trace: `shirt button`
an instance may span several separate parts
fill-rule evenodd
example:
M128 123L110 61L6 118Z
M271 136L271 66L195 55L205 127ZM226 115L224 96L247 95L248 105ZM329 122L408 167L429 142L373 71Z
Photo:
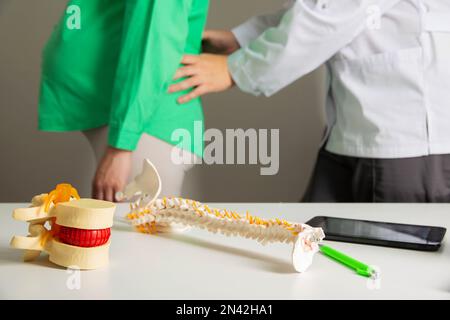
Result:
M328 0L318 0L316 4L316 7L319 9L324 10L328 8Z

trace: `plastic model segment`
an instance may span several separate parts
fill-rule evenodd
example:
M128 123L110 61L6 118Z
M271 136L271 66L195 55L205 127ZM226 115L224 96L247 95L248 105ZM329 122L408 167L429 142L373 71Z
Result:
M311 264L314 256L319 250L319 244L325 236L321 228L314 228L305 224L289 222L281 218L265 219L247 213L243 214L228 210L211 208L207 205L196 201L180 198L167 198L157 199L161 188L161 181L155 167L149 161L145 160L142 174L130 184L133 188L126 188L137 192L125 192L123 196L130 198L136 195L140 195L138 199L130 205L130 213L126 216L133 226L140 232L154 234L160 232L166 232L183 231L191 227L203 229L213 233L219 233L229 236L237 236L255 240L264 245L269 243L280 242L293 245L292 263L295 270L303 273ZM155 192L150 194L147 192Z
M14 236L11 241L11 247L25 250L24 261L30 261L36 259L43 251L48 253L51 262L64 267L75 267L81 269L96 269L107 265L109 260L110 230L112 226L115 204L104 201L89 199L80 199L76 190L69 184L59 184L51 193L36 196L32 199L30 207L15 209L12 218L29 223L29 236Z
M77 190L70 185L71 184L64 183L62 184L58 184L55 189L56 190L51 191L45 198L45 207L44 209L47 213L50 207L50 204L57 204L55 203L70 201L71 198L80 199L80 197L78 194Z

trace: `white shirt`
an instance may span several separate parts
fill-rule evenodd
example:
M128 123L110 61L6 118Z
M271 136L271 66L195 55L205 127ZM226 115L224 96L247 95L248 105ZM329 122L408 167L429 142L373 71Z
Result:
M246 92L269 96L325 63L327 70L328 95L327 102L328 128L326 149L337 154L359 157L380 158L401 158L450 153L450 0L296 0L285 10L274 15L254 18L233 30L242 48L229 57L228 65L233 78L239 87Z

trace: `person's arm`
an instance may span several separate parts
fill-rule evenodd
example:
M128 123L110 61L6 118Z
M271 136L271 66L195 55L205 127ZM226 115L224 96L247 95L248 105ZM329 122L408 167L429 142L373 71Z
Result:
M277 26L287 9L292 5L293 1L288 1L284 6L284 8L275 13L252 17L245 22L231 30L213 30L215 29L206 30L203 35L203 52L217 54L228 55L233 53L242 47L246 46L250 42L260 36L267 28Z
M231 31L235 37L240 46L241 47L245 47L252 41L259 37L264 31L271 27L276 27L280 23L281 19L287 11L287 10L291 8L294 2L292 1L287 1L283 7L283 8L274 13L256 16L249 19L240 25L232 29Z
M181 68L177 73L177 77L188 76L196 79L197 89L186 96L180 98L179 102L186 102L206 93L222 91L231 87L234 81L241 90L257 95L262 94L268 96L272 95L297 79L312 71L328 60L340 50L347 45L367 27L373 7L377 6L381 15L402 0L342 0L338 1L312 0L297 0L290 9L286 12L277 26L267 29L257 38L244 47L228 57L205 54L196 59L190 58L193 63L189 63L185 70L189 70L189 74L185 74ZM172 92L191 87L190 78L170 88Z
M121 0L126 2L126 10L122 27L122 41L111 104L109 127L108 147L97 169L93 184L93 194L95 198L113 201L115 193L124 189L131 167L131 152L135 149L146 126L151 120L153 112L160 106L160 98L167 95L168 88L184 54L189 30L189 15L193 1L208 1L206 0L172 0L168 1L146 0Z
M234 81L241 90L257 95L262 94L270 96L320 66L348 44L367 28L370 17L371 7L376 6L381 14L402 0L363 0L317 1L297 0L293 6L283 17L277 27L268 29L259 37L244 48L231 55L228 60L228 67Z

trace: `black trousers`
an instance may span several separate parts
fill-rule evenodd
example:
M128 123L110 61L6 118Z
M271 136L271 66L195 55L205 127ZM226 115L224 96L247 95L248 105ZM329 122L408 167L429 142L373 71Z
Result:
M309 185L302 202L405 202L409 203L416 202L450 202L450 155L434 155L410 158L392 159L374 159L343 156L331 153L322 148L319 153L315 168Z

